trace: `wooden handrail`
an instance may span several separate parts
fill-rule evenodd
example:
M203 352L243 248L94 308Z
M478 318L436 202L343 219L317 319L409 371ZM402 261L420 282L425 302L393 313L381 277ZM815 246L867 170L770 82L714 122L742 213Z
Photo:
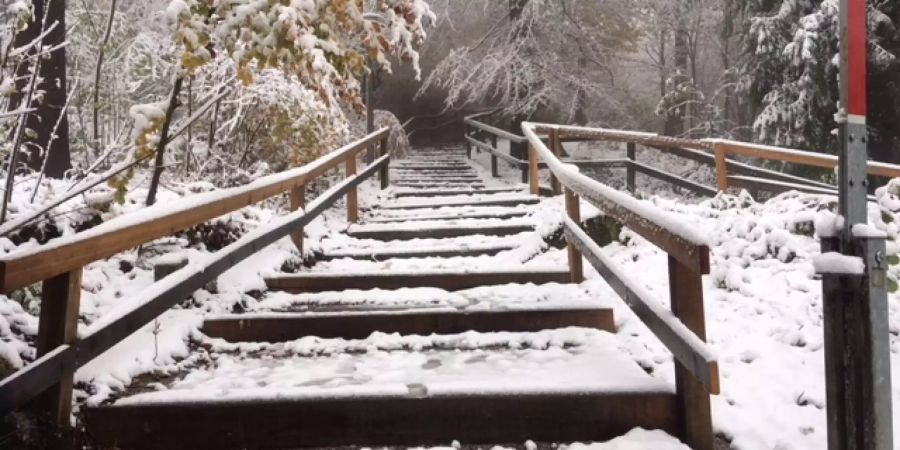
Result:
M247 185L189 197L174 205L160 204L135 213L122 216L70 237L60 238L36 248L6 255L0 258L0 292L6 293L70 271L162 237L167 236L279 194L285 193L304 185L330 170L339 166L376 142L388 139L389 128L382 128L307 165L259 179Z
M564 163L556 158L537 135L534 129L535 124L525 122L523 128L532 148L537 153L538 159L545 163L562 184L583 198L593 203L608 215L614 218L676 258L687 266L700 273L709 273L709 251L705 236L694 227L674 215L643 203L626 194L579 173L576 166Z
M357 174L351 175L308 204L307 208L298 210L251 231L202 262L189 265L161 280L135 298L129 300L116 311L91 324L82 338L56 347L33 362L0 381L0 416L16 410L82 366L123 340L204 285L246 258L310 222L332 205L342 196L349 194L362 182L387 167L390 157L382 147L382 156ZM336 157L328 155L307 166L312 170L303 173L324 173L323 166L333 167L365 148L355 146L360 142L371 142L371 136L381 136L380 131L362 140L343 148Z
M524 143L527 141L524 136L518 135L484 123L474 119L484 116L489 114L482 113L477 115L467 116L463 121L468 125L481 130L495 135L501 138L509 140L516 143Z
M733 155L750 157L829 169L835 169L838 164L838 156L814 152L727 140L715 139L707 139L702 141L711 144L715 152L720 152L726 155ZM900 177L900 166L874 161L868 161L868 173L871 175L891 178Z
M579 282L583 276L581 272L582 259L586 258L601 276L672 353L675 359L675 380L678 409L681 416L680 435L691 448L712 449L714 445L709 394L720 392L718 364L716 358L705 342L706 332L702 276L709 273L709 248L704 236L694 227L675 215L659 209L579 173L577 166L562 162L538 135L538 129L550 137L552 145L557 146L564 135L561 127L526 123L521 126L529 144L529 163L532 194L538 194L537 174L540 162L544 163L565 190L566 216L564 224L572 282ZM664 310L642 286L628 279L579 226L579 197L598 207L602 212L667 252L670 311ZM629 139L647 138L630 134Z
M661 307L657 299L644 287L628 281L627 277L601 249L581 228L575 221L567 217L564 222L564 231L567 238L603 277L613 290L623 299L642 321L672 353L676 359L687 367L711 394L720 393L717 358L699 338L670 312Z

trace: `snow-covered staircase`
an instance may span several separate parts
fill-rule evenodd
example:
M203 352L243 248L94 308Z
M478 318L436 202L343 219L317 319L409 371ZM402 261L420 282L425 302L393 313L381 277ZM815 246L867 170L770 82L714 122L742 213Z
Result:
M323 241L323 257L311 270L268 277L265 297L246 312L207 317L201 346L164 376L147 376L112 403L83 409L85 432L93 444L105 448L271 448L446 444L454 440L478 444L607 440L637 427L676 431L676 398L671 386L645 372L630 356L619 350L611 306L590 287L570 283L568 267L525 268L522 263L546 248L530 218L540 200L513 186L494 186L470 166L461 150L414 155L392 164L393 195L372 207L359 223Z

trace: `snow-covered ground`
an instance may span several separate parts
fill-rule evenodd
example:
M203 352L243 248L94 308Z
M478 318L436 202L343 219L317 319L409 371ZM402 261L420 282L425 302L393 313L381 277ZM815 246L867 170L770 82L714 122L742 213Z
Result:
M711 245L713 273L704 279L708 339L720 358L722 394L712 398L715 430L736 449L818 449L826 447L821 284L812 266L819 249L813 228L817 217L837 204L833 197L788 193L760 204L743 194L694 202L651 196L645 202L678 214L707 236ZM196 292L192 301L170 311L78 372L78 401L100 402L127 385L135 375L158 368L178 366L189 353L189 339L202 339L198 331L204 314L229 314L238 304L242 310L269 311L294 300L273 296L260 300L252 291L264 289L263 276L279 271L285 261L297 259L296 251L287 237L219 277L216 287ZM86 267L82 300L82 328L104 317L152 283L152 258L175 249L190 256L205 253L204 249L189 245L186 239L166 238L146 247L139 255L135 250ZM673 383L672 357L620 300L616 299L596 273L587 266L587 281L571 295L574 303L587 300L584 295L603 292L603 303L615 307L617 327L616 344L662 381ZM512 237L519 248L490 257L450 259L449 267L482 266L499 262L536 267L566 267L566 251L549 248L539 240L559 225L563 208L559 198L551 198L538 205L521 207L537 231ZM0 361L15 369L34 358L33 341L37 328L35 291L0 297ZM665 254L626 229L618 241L604 248L610 256L621 263L624 271L645 285L667 307L668 290ZM340 205L307 227L307 251L365 248L369 243L333 233L347 228ZM888 233L891 251L896 253L900 219L900 182L881 190L878 204L871 204L871 225ZM433 295L436 307L465 307L477 299L490 298L490 292L415 290L408 295L367 296L402 306L405 300ZM637 430L622 440L574 449L679 448L677 442L656 433ZM900 399L900 341L900 313L897 294L889 295L891 355L894 377L893 399ZM231 214L220 220L239 222L245 230L266 222L279 213L278 207L272 203ZM354 271L384 269L383 263L338 259L327 263L329 269ZM361 189L361 203L370 204L382 194L371 182ZM460 244L495 244L504 238L471 237L452 240ZM330 294L315 294L306 299L309 303L353 300L353 294L338 299ZM433 262L413 259L401 263L406 270L433 266ZM560 292L544 287L532 292L538 298L552 298ZM507 167L501 171L512 181L519 173ZM499 299L474 305L489 308L504 301ZM418 248L434 243L410 241L409 246ZM584 203L586 218L598 212ZM5 252L16 249L11 242L4 242ZM895 430L900 431L900 420L894 420ZM425 209L415 215L435 214ZM893 277L899 268L890 268Z

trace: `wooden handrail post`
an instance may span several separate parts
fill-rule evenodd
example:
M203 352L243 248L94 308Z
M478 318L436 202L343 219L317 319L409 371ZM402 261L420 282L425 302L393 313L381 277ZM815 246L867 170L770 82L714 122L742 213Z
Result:
M473 133L471 127L466 123L464 132L466 136L470 136L477 139L477 132ZM468 159L472 159L472 146L470 142L466 139L466 154Z
M554 155L558 158L560 157L562 150L562 144L560 138L558 129L555 128L550 130L549 138L550 140L550 149ZM559 181L552 171L550 175L551 190L553 195L560 195L562 192L561 185Z
M42 282L41 304L36 348L37 356L40 357L65 344L73 344L77 339L77 329L80 305L82 269L77 269L48 279ZM72 410L73 370L64 374L57 383L34 400L41 421L46 420L49 426L58 433L54 436L60 447L65 447L63 440L71 439L70 418Z
M521 182L524 183L529 183L530 163L525 163L520 165L521 171ZM527 152L530 154L530 150ZM509 144L512 145L512 142Z
M636 193L636 172L633 163L636 159L636 143L632 142L627 143L626 155L629 162L626 168L626 186L628 191L632 193Z
M290 210L295 211L301 208L305 207L305 185L301 185L291 190L290 195ZM304 233L303 228L299 228L299 229L292 231L290 235L292 240L299 252L302 260L303 256L303 241Z
M491 172L493 177L499 177L499 172L498 159L496 155L492 152L490 156L491 162ZM491 136L491 145L494 151L498 151L498 139L497 135L493 134Z
M717 189L721 192L727 191L728 187L727 155L725 146L720 143L716 143L714 146L716 169Z
M527 172L530 189L530 193L533 195L540 195L539 180L539 157L536 150L533 146L529 145L528 150L528 163Z
M347 192L347 198L346 202L347 210L347 221L350 223L358 223L358 192L356 187L354 187ZM348 178L357 174L357 155L353 154L346 159L346 170L345 176Z
M583 268L583 260L582 255L575 245L570 242L567 245L568 260L571 279L572 283L580 283L584 281ZM564 191L565 208L568 216L573 222L580 225L581 221L580 204L580 200L578 196L569 189L567 187Z
M676 395L681 439L691 448L697 450L714 450L715 445L712 426L709 394L698 380L679 362L675 360ZM671 310L676 317L702 340L706 341L702 279L702 275L685 266L670 254L668 260Z
M384 165L379 172L380 186L382 190L388 188L390 181L389 169L388 165ZM380 146L379 157L384 156L388 154L388 136L385 136L380 142Z

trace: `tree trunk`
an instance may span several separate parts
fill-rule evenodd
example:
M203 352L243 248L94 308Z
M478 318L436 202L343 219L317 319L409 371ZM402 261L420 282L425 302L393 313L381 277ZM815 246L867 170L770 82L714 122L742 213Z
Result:
M684 7L679 7L676 22L679 24L674 33L675 38L674 47L674 61L676 72L680 72L681 75L688 76L688 62L689 58L688 39L688 33L684 26L685 20ZM667 113L664 135L674 136L678 136L684 133L684 120L686 113L686 108L684 104L677 107L671 108Z
M17 92L10 100L9 107L11 111L22 106L35 107L37 111L28 115L25 126L35 133L26 133L23 142L23 161L28 168L36 171L41 170L46 157L46 176L53 178L62 178L71 167L68 120L64 113L67 97L66 58L66 48L62 45L66 38L66 27L65 18L66 4L65 0L33 0L34 12L33 19L24 30L16 34L14 46L18 47L26 45L34 40L43 32L43 20L46 14L46 26L57 25L41 40L41 46L45 49L59 46L43 59L39 67L40 82L36 88L44 92L42 101L27 105L19 105L24 101L27 88L29 68L26 63L21 63L17 69ZM52 137L57 121L56 138ZM29 52L29 56L37 52L37 48Z
M529 0L509 0L509 19L514 28L513 39L521 39L527 32L526 24L522 21L522 17ZM521 159L526 159L527 151L527 145L523 143L510 143L510 152L512 156ZM512 117L510 131L516 134L522 134L521 127L522 122L529 119L523 115L517 114ZM525 88L519 90L520 93L526 92Z
M178 98L181 92L183 83L183 78L179 75L175 81L170 97L166 113L160 133L160 139L156 151L154 169L151 180L145 205L150 206L154 204L156 200L156 195L164 167L164 160L165 148L169 139L169 131L173 117L178 106Z

